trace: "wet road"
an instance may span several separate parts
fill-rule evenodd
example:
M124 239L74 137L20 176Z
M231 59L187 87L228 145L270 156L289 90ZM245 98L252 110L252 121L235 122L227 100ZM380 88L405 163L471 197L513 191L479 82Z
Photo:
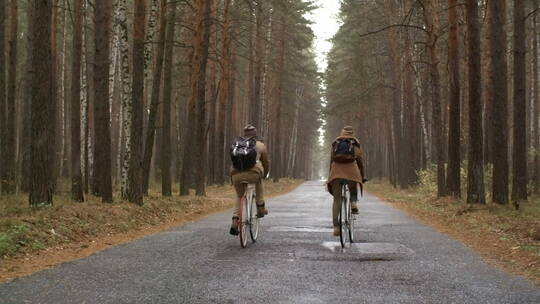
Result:
M358 242L342 251L338 240L331 235L330 198L320 182L308 182L290 194L267 201L270 213L262 222L264 226L259 241L242 250L237 238L228 235L230 212L213 215L196 223L180 227L98 253L0 286L0 303L286 303L540 303L540 289L527 281L486 264L475 254L454 240L412 220L401 212L368 195L362 199L356 228Z

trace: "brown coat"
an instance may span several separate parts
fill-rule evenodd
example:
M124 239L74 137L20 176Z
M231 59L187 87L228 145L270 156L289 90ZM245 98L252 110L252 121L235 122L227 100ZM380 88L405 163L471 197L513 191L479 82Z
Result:
M257 161L256 165L252 168L244 171L240 171L231 166L231 172L230 170L231 178L233 175L240 174L246 172L252 171L258 173L261 179L267 175L269 171L269 165L270 167L267 149L265 145L262 141L257 141L255 148L257 152Z
M331 194L331 182L337 179L343 179L355 182L361 185L364 177L363 174L363 154L362 150L359 146L355 145L354 148L356 157L356 161L348 163L338 163L332 161L333 157L333 150L331 153L330 167L330 171L329 176L327 182L328 190ZM356 140L356 142L359 142L355 137L351 136L341 136L335 139L351 138Z

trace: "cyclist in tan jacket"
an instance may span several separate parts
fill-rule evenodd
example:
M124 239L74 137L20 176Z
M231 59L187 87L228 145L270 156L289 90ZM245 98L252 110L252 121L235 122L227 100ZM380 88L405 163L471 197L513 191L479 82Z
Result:
M334 235L339 237L339 229L338 216L341 206L341 181L346 180L350 191L351 208L353 214L358 214L358 208L357 204L358 198L358 189L357 185L361 186L366 181L363 163L363 153L358 140L354 135L353 127L349 126L345 126L342 130L340 136L335 139L332 146L329 177L327 183L328 190L333 196L333 217Z
M264 143L257 139L257 129L251 125L247 125L244 129L244 139L253 138L256 142L255 148L256 152L256 161L253 167L242 170L237 169L233 165L231 168L231 180L234 186L237 196L237 201L233 209L232 223L230 230L230 234L234 235L238 235L238 224L240 209L240 203L246 189L245 185L241 182L246 182L255 184L257 211L257 217L264 217L268 212L265 206L263 185L262 180L268 175L270 166L267 149Z

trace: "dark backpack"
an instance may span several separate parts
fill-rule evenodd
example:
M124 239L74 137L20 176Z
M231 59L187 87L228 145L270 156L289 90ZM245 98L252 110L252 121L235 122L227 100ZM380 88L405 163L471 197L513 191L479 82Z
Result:
M356 158L354 147L355 143L357 145L356 140L348 138L344 138L342 139L338 139L333 143L332 147L333 151L333 155L332 160L338 163L344 163L355 162Z
M237 137L234 141L231 147L230 154L232 162L234 168L241 171L247 170L253 168L256 164L257 158L256 143L256 139L253 137L246 137L248 138L241 137Z

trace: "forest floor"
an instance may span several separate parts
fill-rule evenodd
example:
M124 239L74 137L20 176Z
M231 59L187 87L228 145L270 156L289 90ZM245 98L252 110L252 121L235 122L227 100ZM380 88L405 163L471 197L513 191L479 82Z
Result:
M533 198L520 205L520 210L516 210L511 206L502 206L489 203L481 206L469 206L463 201L447 197L438 199L415 188L405 190L393 188L388 182L374 181L366 185L366 190L409 214L414 218L440 231L457 239L467 246L480 254L484 259L509 271L526 277L540 285L540 197Z
M55 196L54 206L39 208L29 208L26 195L17 195L0 197L0 283L72 260L84 257L96 252L180 225L192 222L213 213L223 211L232 207L235 195L231 185L223 186L208 186L206 197L189 196L183 197L176 195L163 198L154 186L142 207L120 200L117 193L113 204L103 204L99 198L87 195L85 203L75 203L69 199L69 194ZM301 180L282 179L279 183L265 182L265 193L267 197L277 196L291 191L301 184ZM230 223L223 224L223 230L228 230Z

